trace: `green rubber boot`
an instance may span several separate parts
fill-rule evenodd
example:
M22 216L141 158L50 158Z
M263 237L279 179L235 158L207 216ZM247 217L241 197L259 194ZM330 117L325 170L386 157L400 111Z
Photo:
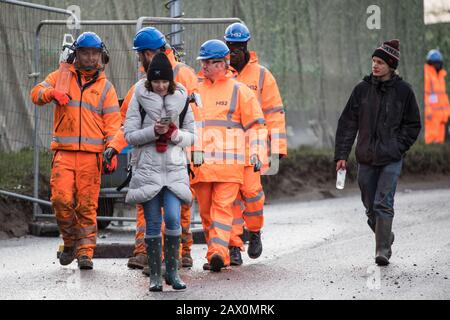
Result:
M181 290L186 288L186 284L182 281L178 274L179 253L180 241L181 236L173 236L165 234L164 237L164 247L165 261L166 271L165 278L166 284L171 285L173 289L177 290Z
M161 291L163 290L161 270L162 250L162 241L161 237L156 237L154 238L146 238L145 241L147 245L147 249L148 263L150 271L150 286L149 291L155 292L156 291Z

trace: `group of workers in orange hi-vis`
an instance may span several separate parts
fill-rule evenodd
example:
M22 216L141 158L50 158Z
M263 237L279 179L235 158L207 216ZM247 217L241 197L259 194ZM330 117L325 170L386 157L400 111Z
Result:
M443 57L441 53L437 48L429 51L426 64L424 66L424 84L425 90L424 95L425 107L424 111L425 137L425 143L444 143L446 136L449 140L450 132L446 132L450 117L450 108L449 99L446 90L446 84L445 79L447 73L443 66Z
M261 173L270 169L270 165L287 156L287 143L284 108L275 79L268 69L259 64L256 53L247 50L250 32L243 23L235 23L226 28L224 40L209 40L202 45L197 58L202 67L198 75L188 66L178 61L162 33L154 27L143 28L135 36L133 49L137 52L141 65L142 80L130 88L120 109L115 89L105 76L104 68L109 59L105 45L96 33L86 32L80 35L72 46L74 60L69 69L71 73L69 89L65 92L56 88L60 71L54 72L31 90L32 101L39 105L55 102L52 148L54 152L51 179L52 203L64 242L64 249L59 258L61 265L69 265L76 257L80 269L91 269L96 240L96 213L101 175L115 170L118 155L129 143L126 138L124 126L128 119L128 107L132 103L136 104L136 86L157 78L154 66L152 79L148 78L153 58L159 54L164 54L170 62L173 74L173 81L187 92L186 108L195 121L196 142L184 148L189 169L192 198L197 199L208 249L204 269L219 272L223 267L242 264L241 251L245 250L241 237L245 225L250 235L248 251L249 258L258 258L262 253L261 231L264 221L263 209L265 196L261 183ZM150 264L152 252L147 251L146 218L142 204L136 204L137 219L134 256L128 260L128 267L142 269L154 279L156 269ZM190 204L183 204L180 211L181 239L177 267L192 267L191 247L193 243L190 227ZM180 143L182 121L180 113L179 129L172 123L166 125L158 118L153 132L150 128L141 128L142 133L152 138L148 144L153 144L163 135L169 143ZM141 145L132 145L133 165L140 162ZM164 78L158 82L166 86Z

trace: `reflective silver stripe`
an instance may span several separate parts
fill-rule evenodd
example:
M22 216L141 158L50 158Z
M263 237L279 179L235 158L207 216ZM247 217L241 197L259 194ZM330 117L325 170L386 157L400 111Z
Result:
M216 228L220 229L224 231L231 231L232 229L232 227L228 225L215 221L213 221L211 225L211 229Z
M103 114L106 114L116 112L120 112L120 107L117 105L113 105L115 106L108 107L103 109Z
M273 133L275 134L271 134L271 139L287 139L287 134L285 133Z
M195 126L198 128L204 128L205 126L204 121L195 121Z
M48 88L53 88L50 84L45 81L42 81L40 84L45 87Z
M136 233L145 233L146 231L146 227L144 226L140 227L136 227Z
M67 220L55 219L57 220L57 224L63 226L68 226L73 224L75 222L72 220Z
M232 116L235 111L237 102L238 92L240 85L240 83L235 83L233 89L230 106L230 108L227 115L227 120L231 122Z
M266 141L264 140L253 140L250 144L250 146L257 145L265 146L266 145Z
M177 76L179 71L182 67L186 66L186 65L182 63L178 63L173 70L173 74L174 80Z
M145 243L145 239L143 238L139 238L135 240L135 245L145 244L143 243Z
M253 203L258 201L262 199L264 196L264 192L262 189L256 196L251 198L245 198L247 197L243 196L245 202L249 203Z
M227 159L231 159L244 161L244 156L242 155L228 153L216 152L212 153L208 152L205 152L205 158L211 158L224 160Z
M265 75L265 68L262 66L260 66L260 73L258 85L259 92L258 93L258 98L260 105L262 101L262 92L264 83Z
M246 131L252 127L253 125L258 124L265 124L265 119L261 118L257 119L253 121L244 127L245 132Z
M109 136L107 137L106 138L106 142L109 142L113 140L114 138L114 136Z
M112 85L111 82L107 81L101 96L98 107L99 107L100 112L103 113L103 105L106 98L106 96Z
M86 102L81 101L81 107L86 109L94 113L101 114L100 110L99 110L94 106ZM67 106L70 107L79 107L80 105L80 101L76 100L70 100Z
M263 113L266 114L264 115L278 112L282 112L284 111L284 107L282 106L277 106L279 107L275 107L268 109L264 110Z
M228 247L228 243L225 241L219 238L218 238L215 237L210 240L211 245L213 243L226 247L227 249Z
M74 226L70 227L59 226L61 227L61 231L71 238L76 239L78 236L78 231Z
M94 235L93 237L85 238L83 238L77 241L77 245L95 245L96 243L96 238Z
M86 143L96 145L103 145L104 143L104 139L93 138L85 137L81 137L81 140L80 139L80 137L55 137L55 135L52 139L52 141L60 143L77 143L80 141L82 142L80 143Z
M244 224L245 221L243 220L245 219L239 218L233 220L233 225L240 225Z
M250 212L244 212L244 215L247 216L251 217L252 216L262 216L263 214L263 210L258 210L260 211Z
M236 199L233 203L233 207L239 205L241 210L243 211L245 209L245 205L240 199Z
M39 89L38 102L41 102L42 104L42 96L44 92L45 89L41 89L40 91Z
M96 233L97 231L97 226L93 225L95 226L89 226L82 228L79 229L79 236L83 237L87 237L88 235L92 233Z
M240 199L236 199L233 203L233 207L234 206L242 204L242 201Z
M204 122L204 126L215 126L231 128L235 128L244 129L241 123L235 122L228 120L205 120Z

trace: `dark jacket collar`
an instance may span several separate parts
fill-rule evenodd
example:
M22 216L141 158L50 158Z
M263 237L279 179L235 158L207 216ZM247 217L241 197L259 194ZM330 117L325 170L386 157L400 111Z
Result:
M370 75L364 77L363 80L371 85L384 92L386 91L388 87L392 87L396 82L402 80L402 78L396 74L394 74L392 78L386 81L382 81L377 77L373 76L372 72Z

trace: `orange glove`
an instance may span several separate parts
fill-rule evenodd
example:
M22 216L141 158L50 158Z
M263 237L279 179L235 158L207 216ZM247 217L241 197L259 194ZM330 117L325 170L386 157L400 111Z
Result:
M64 93L55 89L54 88L51 92L51 95L56 102L61 106L65 106L69 103L70 99L67 94Z
M103 174L110 174L114 172L116 170L117 166L117 157L116 155L112 157L109 163L103 162L102 173Z

